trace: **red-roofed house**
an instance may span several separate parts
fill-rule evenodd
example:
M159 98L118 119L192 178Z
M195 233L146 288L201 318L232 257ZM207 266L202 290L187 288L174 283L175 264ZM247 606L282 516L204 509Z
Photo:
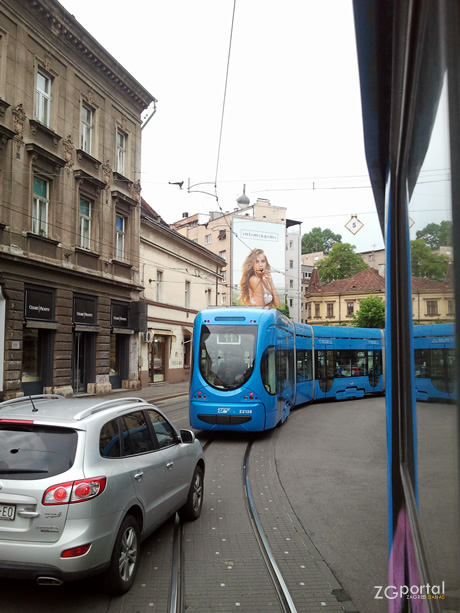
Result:
M385 301L385 279L373 268L368 268L346 279L336 280L325 285L321 285L318 269L313 270L310 283L305 293L304 308L302 314L302 321L310 324L351 325L353 313L359 311L360 301L372 294L380 297ZM439 282L424 278L412 278L413 318L418 323L430 323L454 321L454 301L452 285L448 282Z

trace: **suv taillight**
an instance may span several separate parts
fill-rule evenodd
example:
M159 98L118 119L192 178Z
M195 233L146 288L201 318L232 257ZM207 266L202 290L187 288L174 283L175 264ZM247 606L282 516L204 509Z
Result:
M58 484L47 489L44 494L42 500L42 505L48 505L71 504L88 500L93 499L103 492L106 486L106 476L88 479Z

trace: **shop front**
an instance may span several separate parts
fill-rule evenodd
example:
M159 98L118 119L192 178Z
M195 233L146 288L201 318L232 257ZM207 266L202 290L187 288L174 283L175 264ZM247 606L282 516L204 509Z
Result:
M113 389L119 389L123 387L123 381L129 379L129 364L130 336L135 332L130 327L130 303L113 300L111 304L111 324L110 347L110 369L109 380Z
M87 393L89 384L94 383L96 379L96 349L97 333L101 330L97 323L97 297L74 293L73 298L73 339L72 344L73 348L72 357L72 385L74 394Z
M55 290L38 286L26 285L24 289L24 319L23 342L23 354L21 378L21 385L24 395L42 394L44 388L52 385L53 377L53 370L54 335L59 323L55 319Z

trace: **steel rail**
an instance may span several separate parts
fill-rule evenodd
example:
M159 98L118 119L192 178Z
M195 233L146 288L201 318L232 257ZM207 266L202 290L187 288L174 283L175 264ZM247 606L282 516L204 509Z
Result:
M249 458L252 446L252 440L247 445L243 463L243 479L246 495L246 504L256 538L269 574L281 605L284 612L289 613L297 613L297 611L281 572L272 553L257 513L252 495L249 479Z

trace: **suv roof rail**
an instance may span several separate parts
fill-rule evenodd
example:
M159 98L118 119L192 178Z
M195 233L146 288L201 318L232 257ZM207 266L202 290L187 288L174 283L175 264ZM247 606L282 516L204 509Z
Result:
M80 420L98 412L102 411L117 405L118 404L123 405L131 403L148 404L146 400L142 398L136 397L125 397L121 398L117 398L104 401L94 405L75 414L73 418L75 420Z
M63 396L58 394L38 394L36 395L27 395L20 397L15 398L0 402L0 409L5 408L13 404L24 402L30 402L33 406L33 401L36 400L64 399L67 399Z

